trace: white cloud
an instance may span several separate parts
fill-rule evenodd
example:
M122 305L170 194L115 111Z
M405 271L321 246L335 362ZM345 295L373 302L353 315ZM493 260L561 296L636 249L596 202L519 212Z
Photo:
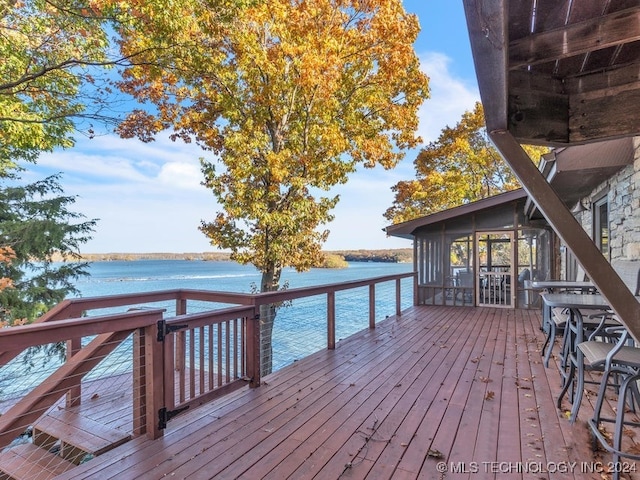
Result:
M419 133L426 143L436 140L444 127L448 126L452 127L458 122L465 111L473 109L475 102L480 100L477 84L468 82L453 76L448 68L452 60L441 53L432 52L420 55L421 69L430 77L431 98L426 101L421 108L419 113L420 119Z
M163 164L157 178L160 183L173 187L185 189L194 189L201 190L205 188L201 184L203 176L199 166L192 163L174 161Z

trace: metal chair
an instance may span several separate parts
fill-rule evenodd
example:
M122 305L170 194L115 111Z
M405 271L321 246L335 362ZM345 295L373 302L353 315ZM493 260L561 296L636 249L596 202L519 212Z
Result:
M635 411L635 405L640 397L636 381L640 379L640 348L628 344L633 341L624 327L613 327L605 329L609 332L614 331L620 335L618 342L613 345L593 345L585 346L584 351L598 358L598 362L604 357L604 368L594 412L593 418L589 420L589 424L595 437L605 449L613 454L612 462L613 468L613 480L619 480L622 468L619 460L623 457L640 461L640 454L622 451L622 442L623 430L625 426L631 426L640 427L640 423L635 422L625 419L628 404L632 406L632 410ZM618 385L618 399L616 413L614 418L608 418L601 415L607 387L611 385L610 380L614 375L620 379L613 384ZM611 423L615 425L611 443L607 439L599 427L603 423ZM588 344L593 342L584 342Z
M613 314L606 312L601 312L583 317L583 338L589 339L575 346L571 344L572 329L578 328L570 323L568 318L566 327L561 360L561 365L563 376L563 386L556 405L560 408L562 399L565 393L569 392L569 400L572 404L570 422L574 423L578 415L584 391L585 383L597 383L585 380L585 371L604 371L606 356L617 344L622 332L616 329L622 325ZM565 372L568 365L569 371Z

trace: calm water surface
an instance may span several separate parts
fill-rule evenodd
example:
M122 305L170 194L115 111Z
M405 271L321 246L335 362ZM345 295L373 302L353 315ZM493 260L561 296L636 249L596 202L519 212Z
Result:
M180 288L191 289L202 289L241 292L251 292L251 284L260 284L260 273L252 266L245 266L229 261L146 260L122 261L95 262L90 265L90 277L80 279L76 285L83 297L109 295ZM299 273L292 269L285 269L282 276L282 281L288 281L290 288L302 287L362 279L411 271L413 265L406 263L351 262L346 269L312 269L307 272Z
M187 289L201 289L247 293L252 291L252 284L260 284L260 273L252 266L245 266L226 261L146 260L129 261L95 262L90 267L91 276L78 282L77 286L83 297L98 296L182 288ZM321 348L326 348L326 295L297 299L286 307L278 310L273 333L274 366L278 368ZM412 271L412 264L379 263L375 262L351 262L346 269L312 269L307 272L299 273L292 269L285 269L281 280L288 283L290 288L320 285L382 276ZM368 326L368 287L336 293L336 339L344 338ZM380 319L395 313L395 282L388 282L376 288L376 318ZM402 308L410 307L412 299L412 279L405 279L402 284ZM188 312L212 309L211 303L189 302ZM167 302L163 307L170 311L174 306L174 302Z

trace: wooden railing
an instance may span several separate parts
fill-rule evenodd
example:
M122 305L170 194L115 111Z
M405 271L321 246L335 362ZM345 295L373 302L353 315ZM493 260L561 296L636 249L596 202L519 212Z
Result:
M100 399L120 405L124 397L130 398L128 420L110 418L107 422L116 428L127 428L133 436L144 435L154 439L160 436L167 421L180 413L246 385L257 387L260 383L260 334L258 313L260 306L320 295L326 296L327 349L336 348L336 292L368 286L368 326L374 329L376 317L376 285L387 282L395 283L395 304L386 314L401 314L401 280L412 278L415 287L415 273L409 273L349 282L256 294L181 289L135 294L65 300L33 324L0 329L0 381L9 367L19 368L27 350L66 341L67 360L31 390L0 402L0 447L5 447L51 409L82 407L87 410ZM233 306L213 307L197 312L188 312L190 302L212 302ZM109 362L117 353L122 359L124 373L114 374ZM129 307L128 311L92 316L84 316L104 308ZM174 302L175 313L167 316L166 307L153 307L160 302ZM107 390L98 389L109 380ZM110 399L119 394L118 401Z

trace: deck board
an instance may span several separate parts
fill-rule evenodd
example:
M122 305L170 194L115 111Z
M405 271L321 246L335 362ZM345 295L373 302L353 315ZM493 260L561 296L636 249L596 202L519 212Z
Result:
M498 461L514 467L522 463L605 462L609 456L591 452L585 420L591 415L593 398L586 397L578 422L572 426L554 404L560 385L556 364L544 368L540 353L543 338L538 311L461 307L433 306L415 307L379 323L375 330L366 330L339 342L334 351L321 351L263 379L263 385L256 389L244 389L171 420L164 437L153 442L140 437L62 475L63 479L106 478L141 479L174 478L205 479L215 478L315 479L440 479L438 461L460 469L447 473L446 478L553 479L591 478L580 471L552 474L537 472L488 472ZM478 468L477 474L462 469Z

